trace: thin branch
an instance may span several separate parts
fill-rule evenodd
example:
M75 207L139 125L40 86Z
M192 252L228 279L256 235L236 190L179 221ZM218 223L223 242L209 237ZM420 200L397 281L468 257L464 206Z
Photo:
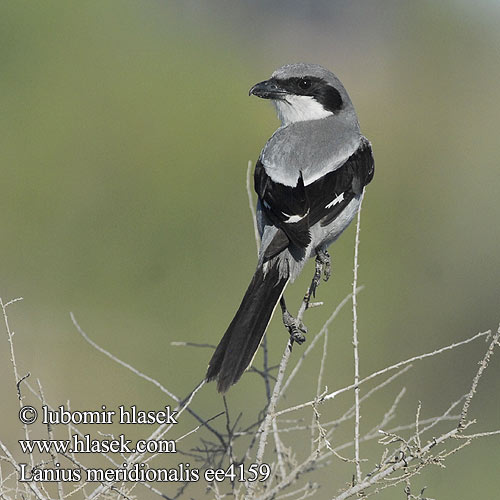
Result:
M360 380L357 385L359 386L375 378L380 375L422 359L435 356L442 353L470 343L480 338L491 335L491 330L480 332L462 341L451 344L431 352L412 357L375 372ZM317 404L317 401L314 400L291 407L287 408L276 413L276 416L278 416L307 407ZM357 384L352 384L337 390L325 396L321 402L333 399L339 395L355 388Z
M334 497L333 500L345 500L380 482L400 469L405 467L419 457L415 455L410 455L403 457L397 462L376 474L369 476L354 486L345 491L339 495ZM421 453L424 454L428 453L432 448L444 442L458 434L459 430L456 428L429 442L426 446L422 448Z
M379 430L368 433L360 438L360 442L367 442L376 439L380 439L380 434L394 434L409 430L415 430L415 422L407 424L399 425L384 431ZM450 415L445 417L441 415L436 417L432 417L422 420L420 424L432 424L436 422L453 421L459 421L459 415ZM354 446L354 442L353 440L334 447L334 452L339 452ZM325 454L318 460L326 460L331 455Z
M467 435L461 434L463 435L458 435L457 438L470 440L483 437L487 437L495 435L500 435L500 429L498 430L490 431L478 433Z
M352 300L353 322L353 338L354 360L354 376L355 416L355 448L356 478L359 483L362 477L360 458L360 446L359 442L360 436L360 413L359 362L358 318L357 315L357 292L356 294L358 279L360 231L361 210L364 193L364 188L360 200L357 217L354 253L353 283Z
M451 413L452 410L462 402L465 397L466 396L462 396L460 399L452 403L448 408L442 415L440 419L436 419L434 422L430 422L427 426L420 430L420 435L422 435L435 426L440 422L447 418ZM421 424L425 423L424 421L420 421Z
M465 424L470 404L476 392L479 381L484 372L487 367L494 350L495 345L499 345L500 329L500 325L497 331L493 336L493 339L488 348L484 357L480 362L480 366L473 380L471 388L465 400L461 414L461 418L458 427L462 428Z
M202 381L192 392L188 398L181 402L179 404L175 409L177 413L176 418L180 417L184 410L186 410L197 392L202 388L206 381ZM93 492L89 495L89 500L93 500L104 494L109 490L115 490L119 493L114 486L114 481L108 481L95 488ZM145 441L157 441L163 437L173 426L173 423L164 423L159 426ZM126 463L129 465L142 462L146 454L145 452L141 453L136 451L127 458ZM163 498L169 498L165 494Z
M268 433L273 419L275 418L274 411L281 389L285 370L290 356L292 345L292 340L289 339L284 351L281 361L276 382L273 391L272 397L268 407L266 416L258 431L260 434L260 439L255 460L258 465L262 464ZM250 496L254 488L255 482L247 483L247 492Z
M298 372L304 360L307 356L312 350L323 335L327 332L330 325L338 315L344 306L351 300L352 294L350 293L338 304L336 308L324 324L317 335L313 338L306 348L294 367L283 386L282 393L281 395L284 395L292 381ZM361 291L364 287L358 287L357 292Z
M15 354L14 349L14 344L13 339L15 332L11 330L7 314L7 307L19 301L24 300L21 298L12 299L5 304L0 297L0 305L2 309L5 327L10 348L10 356L18 398L19 408L21 409L23 406L21 390L20 386L23 380L29 377L29 373L22 377L19 376ZM27 424L23 422L24 435L26 440L29 440L29 432ZM35 464L33 454L32 452L29 453L31 465L32 469Z
M394 400L391 406L384 415L381 422L368 432L368 436L375 433L389 423L394 417L397 408L401 400L406 392L406 388L403 387Z
M176 396L155 379L141 372L131 365L123 361L93 341L85 332L78 323L72 311L70 313L71 321L83 339L98 351L120 365L126 368L139 377L144 379L154 385L176 402L180 402L180 398Z
M316 392L316 398L320 399L323 380L324 367L325 367L327 355L328 335L328 331L326 331L324 337L323 349L318 376ZM315 411L313 412L311 428L311 452L314 448L314 442L315 426L318 430L319 436L321 436L322 429L319 423L319 412L314 408Z
M303 495L293 500L301 500L309 497L314 495L320 487L317 483L313 483L307 482L304 486L299 489L276 497L276 500L288 499L301 493Z
M284 465L282 445L277 424L277 420L273 418L272 423L274 439L276 447L277 460L281 478L285 477L286 473L285 464Z
M412 368L412 365L408 365L397 372L373 388L361 397L360 402L361 403L368 399L375 393L389 384ZM355 407L354 405L346 412L341 417L331 423L335 426L336 428L343 422L353 417L355 411ZM331 433L335 430L333 429L328 432Z
M280 391L285 371L291 351L292 344L290 339L285 348L280 365L276 382L268 409L266 417L262 425L262 429L256 459L257 464L261 465L263 458L264 452L267 440L267 435L271 421L275 417L273 415L275 407Z
M105 355L113 361L126 368L139 377L151 383L160 389L164 393L166 394L182 407L183 401L167 389L157 380L143 373L131 365L123 361L99 345L91 339L81 327L76 320L73 313L71 311L70 316L72 321L79 334L94 348ZM221 435L212 427L206 424L205 420L190 408L186 410L199 422L207 427L207 429L215 435L223 445L224 441ZM195 393L200 387L202 386L197 386Z
M45 397L42 385L39 379L37 379L40 397L43 406L47 406L46 405ZM63 485L63 481L57 481L57 486L58 496L59 500L62 500L64 497ZM52 462L55 468L55 464L59 462L57 451L51 449L50 453L52 458ZM54 439L52 427L50 423L47 423L47 430L48 438L50 441Z
M380 472L366 476L364 480L335 497L333 500L345 500L384 480L402 468L408 469L409 464L416 460L420 460L420 467L424 465L425 461L424 457L429 453L431 449L453 437L457 437L461 435L463 430L467 428L473 422L465 422L467 415L467 411L476 391L478 382L487 366L493 352L495 346L499 345L498 341L500 336L500 327L479 364L479 368L474 377L471 390L466 398L466 401L463 407L459 423L456 427L437 438L433 438L426 446L417 449L411 450L406 442L407 447L410 452L407 455L403 452L396 457L396 463L384 462L385 467L381 468ZM434 463L438 463L451 453L453 453L470 442L469 438L465 444L445 455L435 457ZM418 423L414 422L418 432ZM384 432L385 435L390 436L389 433Z
M19 475L22 472L18 464L8 449L0 439L0 447L4 453L6 457L8 462L12 465ZM32 490L38 500L49 500L38 488L32 481L26 483L27 487Z

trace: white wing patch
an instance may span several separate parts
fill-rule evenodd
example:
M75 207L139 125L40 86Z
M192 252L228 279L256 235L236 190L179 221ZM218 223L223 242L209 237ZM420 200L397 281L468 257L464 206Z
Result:
M332 207L338 203L342 202L344 199L344 193L342 192L341 194L337 196L334 200L325 206L326 209L328 209Z
M304 215L290 215L283 212L282 212L284 216L288 217L288 219L283 222L288 223L295 223L299 222L305 218L309 213L309 209Z

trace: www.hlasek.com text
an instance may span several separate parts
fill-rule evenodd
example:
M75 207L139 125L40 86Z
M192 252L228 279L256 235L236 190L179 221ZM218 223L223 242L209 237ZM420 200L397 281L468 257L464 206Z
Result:
M70 453L78 454L83 453L118 453L122 454L127 453L176 453L176 440L137 440L134 446L131 439L126 439L125 434L120 434L116 438L108 439L92 439L89 434L81 435L73 434L70 439L42 439L18 440L22 453L31 453L35 452L51 454L54 453L59 453L63 454Z

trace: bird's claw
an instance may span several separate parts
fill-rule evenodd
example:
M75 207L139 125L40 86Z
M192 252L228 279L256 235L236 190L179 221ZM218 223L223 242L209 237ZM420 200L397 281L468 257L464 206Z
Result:
M323 278L326 283L329 279L331 275L331 262L329 257L328 260L324 263L323 275L324 277Z
M295 343L302 344L306 339L305 335L307 332L307 328L300 319L294 318L287 310L283 314L283 322L285 326L288 330L291 338Z
M330 278L331 274L331 262L329 253L325 250L318 250L317 255L315 261L315 272L311 284L307 293L304 299L306 302L308 304L311 297L315 297L316 291L318 287L321 280L322 275L325 282Z

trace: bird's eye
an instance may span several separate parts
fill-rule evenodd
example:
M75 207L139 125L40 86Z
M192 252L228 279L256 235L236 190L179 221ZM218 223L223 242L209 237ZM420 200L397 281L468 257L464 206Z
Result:
M300 89L305 90L309 89L311 86L311 81L308 79L304 78L300 80L299 79L298 85Z

